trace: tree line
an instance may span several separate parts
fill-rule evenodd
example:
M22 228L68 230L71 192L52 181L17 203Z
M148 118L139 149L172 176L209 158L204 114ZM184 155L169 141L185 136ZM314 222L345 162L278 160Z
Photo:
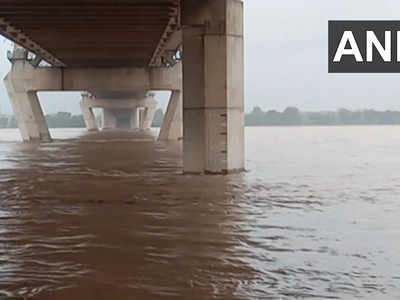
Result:
M59 112L55 114L50 114L45 116L49 128L81 128L85 127L85 123L83 119L82 115L73 115L68 112ZM4 116L0 116L0 128L17 128L17 122L14 116L6 116L2 115Z
M49 114L45 116L49 128L85 128L85 123L82 115L74 115L68 112L60 112L53 114ZM0 128L18 128L17 122L14 116L8 116L4 115L0 117ZM158 109L155 114L153 123L153 127L160 127L164 116L162 109Z
M400 111L393 111L389 110L385 111L378 111L371 109L353 111L345 109L340 109L336 111L303 112L295 107L288 107L282 113L275 110L264 111L259 107L255 107L252 111L245 116L245 122L246 126L304 126L319 125L323 126L334 125L395 125L400 124Z
M377 111L372 109L351 111L346 109L340 109L336 111L304 112L295 107L289 107L281 112L274 110L263 111L260 107L254 107L253 110L245 115L245 126L307 126L318 125L322 126L335 125L396 125L400 124L400 111ZM85 124L82 115L74 115L68 112L57 112L59 113L46 115L45 117L50 128L84 128ZM13 116L0 116L0 128L17 128L17 122ZM152 126L157 127L161 127L164 116L163 110L161 108L156 111Z

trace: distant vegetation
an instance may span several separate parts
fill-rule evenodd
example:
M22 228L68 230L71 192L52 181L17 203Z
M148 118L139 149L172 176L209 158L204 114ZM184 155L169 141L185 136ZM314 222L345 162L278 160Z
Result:
M73 115L68 112L59 112L55 114L50 114L45 116L49 127L52 128L80 128L85 127L85 124L82 115ZM17 128L17 124L16 119L12 116L6 116L2 115L4 116L0 116L0 128Z
M246 126L289 126L334 125L400 125L400 111L392 111L360 110L352 111L345 109L340 109L336 111L304 112L295 107L288 107L282 113L274 110L264 111L260 107L255 107L251 112L245 115L245 122ZM73 115L67 112L59 112L55 114L46 115L47 122L50 128L81 128L86 127L82 115ZM0 128L17 128L17 124L15 118L11 116L3 116L0 116ZM163 110L161 108L156 111L152 126L157 127L161 126L164 116Z
M47 121L49 128L84 128L85 124L82 115L73 115L68 112L57 112L59 113L46 115L45 117ZM13 116L8 116L2 115L4 116L0 116L0 128L17 128L17 122ZM153 123L153 127L160 127L164 116L162 109L157 109L154 119Z
M337 111L304 112L301 112L297 107L288 107L282 113L274 110L264 111L260 107L255 107L251 113L245 115L245 120L246 126L278 126L321 125L393 125L400 124L400 111L377 111L372 109L351 111L346 109L340 109Z
M83 119L82 115L72 115L71 113L67 112L57 112L59 113L55 114L46 115L46 119L49 127L52 128L80 128L85 127L85 123Z

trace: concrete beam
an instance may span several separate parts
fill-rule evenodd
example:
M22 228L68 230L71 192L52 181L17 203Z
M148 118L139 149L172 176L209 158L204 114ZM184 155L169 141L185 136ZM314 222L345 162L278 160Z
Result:
M178 12L178 8L174 8L175 12L174 12L173 16L171 16L169 21L163 33L153 54L149 64L150 67L161 67L162 65L162 57L166 48L166 47L172 39L176 30L178 26L178 21L179 23L178 17L179 13Z
M61 62L61 61L48 51L35 42L28 36L19 29L15 27L10 23L5 20L4 18L0 18L0 26L1 34L18 44L29 50L39 56L45 60L49 63L56 67L65 67L65 64Z
M120 99L108 98L88 98L85 100L88 106L92 108L99 108L120 109L132 109L136 107L146 107L152 105L157 105L157 101L152 97L146 97L141 99L133 98Z
M9 75L10 80L18 80L22 78L26 81L25 85L25 89L31 91L85 91L89 90L104 91L108 91L131 92L143 90L175 90L180 89L181 76L181 64L177 64L174 68L121 68L87 69L55 68L35 68L28 63L22 63L13 66L12 70Z

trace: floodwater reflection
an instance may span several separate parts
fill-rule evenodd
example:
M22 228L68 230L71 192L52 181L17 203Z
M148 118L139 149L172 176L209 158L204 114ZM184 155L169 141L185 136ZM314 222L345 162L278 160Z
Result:
M233 299L242 297L246 292L241 283L253 280L256 273L251 265L236 257L240 241L239 236L232 235L232 228L240 227L241 214L235 203L241 198L232 188L233 183L242 181L240 174L233 178L215 176L211 181L206 177L181 176L180 144L157 144L151 136L119 132L106 132L85 136L80 139L59 141L52 144L32 145L16 144L13 152L15 167L6 175L13 180L2 182L1 204L2 212L0 227L2 242L5 246L1 254L0 285L3 290L13 294L20 294L40 299L130 299L179 296L188 300L195 295L204 299L219 295Z
M39 145L27 145L12 142L0 143L0 298L61 299L237 299L351 299L356 296L365 299L395 299L399 295L400 263L398 259L398 214L400 208L393 195L400 189L400 178L378 159L369 166L361 165L365 176L354 182L344 181L342 172L358 172L357 166L340 169L340 163L348 153L338 154L325 160L320 159L301 168L290 162L297 156L313 150L304 145L296 145L296 155L284 137L285 129L274 129L282 131L279 139L274 139L274 147L280 147L282 151L267 158L248 155L249 173L225 176L198 176L182 175L181 143L158 143L152 135L115 131L86 134L76 132L76 137ZM260 144L261 129L252 129L248 134L247 145L257 146L260 153L266 153L267 144ZM369 168L385 173L386 179L367 186L364 182L370 182ZM319 134L309 136L300 131L295 133L309 143ZM299 168L316 177L297 177ZM322 170L331 164L337 165L336 169ZM371 239L383 241L378 245L371 245ZM330 172L329 182L321 175ZM400 164L394 158L391 163Z

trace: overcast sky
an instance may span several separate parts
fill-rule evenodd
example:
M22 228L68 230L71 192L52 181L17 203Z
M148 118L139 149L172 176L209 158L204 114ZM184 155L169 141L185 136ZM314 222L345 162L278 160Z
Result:
M276 1L254 0L245 0L246 88L246 110L250 110L253 106L259 106L265 109L274 109L281 110L288 106L296 106L303 110L333 110L342 107L352 109L374 108L382 110L391 109L400 110L400 74L328 74L327 68L328 38L328 20L364 20L399 20L400 2L397 0L338 0L332 1L310 0L282 0ZM77 113L79 109L78 105L79 95L75 93L40 95L45 112L50 113L59 110L67 110ZM0 77L3 78L9 69L9 64L6 58L6 50L10 44L2 41L0 45ZM3 112L11 112L4 86L0 82L0 105Z

